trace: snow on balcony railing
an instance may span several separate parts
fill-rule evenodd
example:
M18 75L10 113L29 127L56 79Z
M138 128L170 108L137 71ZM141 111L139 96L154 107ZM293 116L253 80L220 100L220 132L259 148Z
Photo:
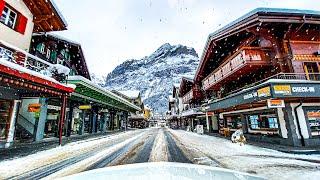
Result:
M63 81L61 79L57 79L57 77L52 74L55 70L57 74L61 74L68 75L70 71L70 69L66 67L59 64L52 64L44 60L29 53L10 44L2 40L0 40L0 59L5 60L10 62L21 66L25 68L39 73L46 76L52 77L59 81Z

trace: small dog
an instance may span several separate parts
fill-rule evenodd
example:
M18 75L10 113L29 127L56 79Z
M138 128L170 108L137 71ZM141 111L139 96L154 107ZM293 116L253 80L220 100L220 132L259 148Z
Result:
M242 130L240 129L239 129L233 133L231 137L232 144L233 143L240 143L240 146L244 145L246 143L246 139L244 135Z

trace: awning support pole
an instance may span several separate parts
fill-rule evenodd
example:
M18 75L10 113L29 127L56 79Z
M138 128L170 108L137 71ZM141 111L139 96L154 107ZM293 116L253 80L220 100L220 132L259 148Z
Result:
M62 97L62 103L60 116L59 125L59 145L62 145L62 138L63 128L65 116L66 106L67 96L64 94Z

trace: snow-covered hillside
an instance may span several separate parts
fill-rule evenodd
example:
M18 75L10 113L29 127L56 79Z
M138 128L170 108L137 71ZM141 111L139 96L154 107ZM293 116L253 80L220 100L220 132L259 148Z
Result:
M181 45L171 45L167 43L161 46L153 53L151 55L139 60L131 59L133 60L128 60L118 66L105 78L105 82L99 85L107 87L108 89L125 90L140 90L144 103L148 105L156 112L164 113L168 108L168 103L167 99L172 90L172 85L179 82L182 76L191 76L194 74L199 61L198 55L194 49L192 48Z

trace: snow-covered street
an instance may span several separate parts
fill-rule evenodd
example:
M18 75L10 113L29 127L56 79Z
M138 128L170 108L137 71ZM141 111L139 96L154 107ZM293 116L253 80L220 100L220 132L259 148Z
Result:
M52 179L93 169L124 164L167 161L171 162L192 163L225 168L255 174L271 179L288 179L293 178L306 179L320 176L320 155L295 155L283 153L250 145L241 146L225 139L178 130L173 130L166 128L148 128L150 129L136 130L70 143L64 146L43 151L27 156L0 162L1 170L0 168L1 179L9 178L16 179L36 179L43 178Z

